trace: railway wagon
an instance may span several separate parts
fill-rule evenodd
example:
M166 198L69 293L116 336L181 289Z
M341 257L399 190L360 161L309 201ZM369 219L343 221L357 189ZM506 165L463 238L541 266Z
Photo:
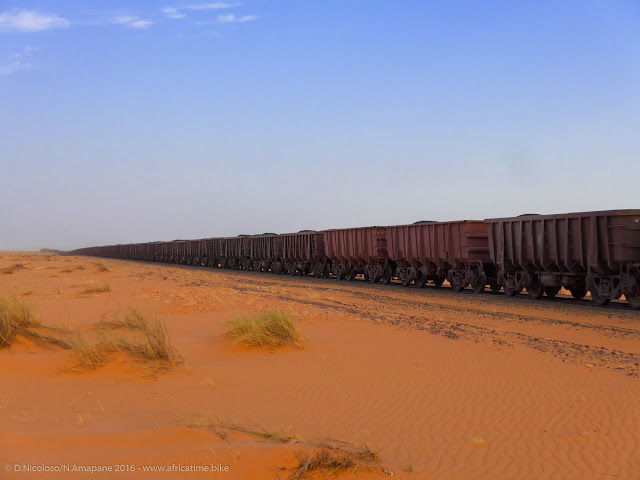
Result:
M207 239L200 239L196 240L192 240L190 243L190 264L196 266L207 265L207 258L208 254L207 249Z
M236 237L228 237L221 239L222 243L223 253L221 259L221 265L223 268L234 269L242 269L248 256L249 245L248 241L249 235L241 235Z
M624 294L632 308L640 308L640 210L613 210L606 211L549 215L528 215L512 218L485 219L489 227L489 242L491 257L499 269L498 278L506 294L512 296L526 288L531 298L538 298L545 293L549 296L555 296L562 286L569 289L574 298L581 299L589 291L595 305L604 305Z
M175 241L163 242L162 260L160 260L164 263L174 263L175 249Z
M272 233L267 233L260 235L254 235L247 238L247 257L243 262L243 268L247 270L251 270L267 272L271 270L274 264L279 264L282 257L282 240L279 234Z
M205 265L211 267L216 267L223 266L222 264L224 257L225 243L223 238L207 238L206 241L206 261Z
M339 279L353 280L357 274L363 274L368 281L373 275L382 275L387 267L387 247L386 228L379 226L327 230L323 231L326 257L332 262L331 272Z
M420 288L429 280L439 287L447 278L454 290L461 291L470 284L477 293L483 292L488 283L493 290L500 290L497 278L497 270L490 257L487 225L482 221L463 220L450 222L420 222L413 224L386 227L388 256L390 260L389 267L382 277L383 282L389 283L391 276L397 277L405 287L414 282Z
M272 270L277 273L287 273L303 275L311 273L315 276L322 276L329 277L331 270L331 262L327 258L325 254L324 233L308 230L296 233L282 234L282 258L281 262L275 262L272 266Z

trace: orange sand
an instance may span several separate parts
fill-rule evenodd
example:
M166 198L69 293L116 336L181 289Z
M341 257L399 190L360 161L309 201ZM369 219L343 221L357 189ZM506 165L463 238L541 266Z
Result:
M640 478L640 313L621 308L600 309L564 298L548 301L506 298L501 295L454 294L447 288L416 289L352 282L108 260L109 273L96 273L92 265L96 259L1 252L0 269L19 262L28 268L0 277L0 295L34 293L22 297L37 309L46 325L66 325L86 332L108 312L134 306L156 314L169 325L174 345L182 351L186 364L155 377L119 356L92 373L71 373L62 369L71 359L70 351L44 349L24 340L0 352L0 478L209 478L254 479L287 478L300 446L278 444L234 431L224 440L210 431L180 426L179 418L208 414L268 430L287 431L310 441L327 437L378 448L384 465L399 478L442 479L539 479ZM309 341L305 348L265 351L240 349L224 336L223 322L238 313L254 313L266 308L283 308L296 316ZM136 465L134 472L89 474L7 472L4 464ZM229 473L145 473L138 465L229 465ZM81 294L86 282L106 280L112 292ZM85 269L62 274L61 269L80 265ZM380 470L367 478L387 478Z

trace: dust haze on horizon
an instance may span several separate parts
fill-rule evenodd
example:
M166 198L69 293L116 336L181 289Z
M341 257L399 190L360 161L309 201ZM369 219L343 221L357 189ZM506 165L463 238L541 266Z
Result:
M406 223L422 220L478 219L522 214L640 208L640 134L640 3L634 1L534 2L311 2L252 0L236 2L112 2L97 9L94 2L49 1L3 2L0 15L0 249L71 249L92 245Z

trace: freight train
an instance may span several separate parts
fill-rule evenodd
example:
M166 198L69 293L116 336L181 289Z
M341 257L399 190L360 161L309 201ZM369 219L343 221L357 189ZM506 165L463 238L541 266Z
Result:
M528 214L517 217L443 222L422 221L407 225L361 227L281 234L243 235L233 237L127 244L82 248L69 254L268 272L353 280L360 274L367 282L388 284L395 279L405 286L424 287L428 282L439 287L447 280L455 292L470 287L479 294L487 289L512 297L525 290L531 298L554 297L564 286L575 299L583 299L589 291L594 305L602 306L624 295L631 308L640 309L640 209L545 215Z

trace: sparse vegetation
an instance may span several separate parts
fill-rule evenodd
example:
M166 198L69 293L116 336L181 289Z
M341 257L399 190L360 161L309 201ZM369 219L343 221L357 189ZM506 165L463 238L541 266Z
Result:
M94 265L96 268L96 272L100 273L104 272L108 272L110 271L106 264L102 263L103 262L97 262L99 263L94 263Z
M73 357L76 363L69 369L78 371L93 370L103 365L109 360L109 354L117 351L117 346L110 339L103 335L97 340L89 340L78 333L71 345L73 353Z
M31 290L26 290L28 291L24 291L20 293L20 295L25 296L29 296L33 294L34 292Z
M360 446L330 439L316 443L307 455L302 452L298 454L299 463L292 474L287 478L292 479L299 479L321 474L326 477L346 470L367 472L381 469L380 458L378 452L366 446Z
M303 442L300 437L281 431L270 431L257 427L243 426L234 421L225 420L220 418L208 415L181 418L177 422L191 428L197 428L211 430L222 439L226 439L229 431L233 431L240 432L276 442L285 444Z
M84 270L84 266L80 265L78 265L74 267L74 270Z
M89 282L82 287L84 288L83 293L87 294L94 293L102 293L111 291L109 284L106 281L102 282Z
M116 329L123 328L121 329L140 330L147 330L149 326L149 320L146 315L136 308L131 308L125 312L115 312L110 314L111 319L109 320L105 319L106 315L97 325L99 327L103 327Z
M179 352L173 347L166 327L162 321L156 318L151 319L146 316L136 309L132 309L123 316L115 316L115 320L98 322L97 327L104 328L136 330L140 332L136 338L120 334L100 332L97 337L91 340L86 338L79 334L73 345L75 364L69 369L74 370L93 370L107 362L111 353L121 352L127 354L136 360L157 368L164 368L181 364L183 360Z
M182 357L173 347L166 327L161 320L155 318L149 321L145 320L141 338L134 341L124 338L119 340L118 345L121 349L138 359L147 362L172 364L170 365L174 366L183 362Z
M0 274L13 274L14 272L22 270L27 268L22 264L15 264L0 270Z
M46 330L56 332L64 332L60 329L51 327L43 326L39 317L29 306L26 302L16 296L8 298L0 297L0 348L7 348L13 343L18 335L24 336L41 345L49 346L54 345L67 349L71 346L62 338L41 333L37 330Z
M65 267L60 270L60 273L71 273L72 271L69 267Z
M292 317L283 311L279 310L269 310L253 316L241 315L234 318L226 322L225 325L228 329L227 334L237 342L250 347L262 347L273 348L288 345L293 345L299 348L303 347L305 339L298 329Z
M352 471L371 472L382 469L379 453L366 445L362 446L333 439L324 439L320 441L308 442L298 436L291 434L287 431L270 431L260 428L243 426L233 421L228 421L212 416L197 416L180 419L176 422L192 428L208 429L224 440L228 438L229 432L238 432L262 438L271 442L290 444L300 444L300 450L297 454L298 464L293 468L289 479L301 479L319 475L326 477L348 470Z

